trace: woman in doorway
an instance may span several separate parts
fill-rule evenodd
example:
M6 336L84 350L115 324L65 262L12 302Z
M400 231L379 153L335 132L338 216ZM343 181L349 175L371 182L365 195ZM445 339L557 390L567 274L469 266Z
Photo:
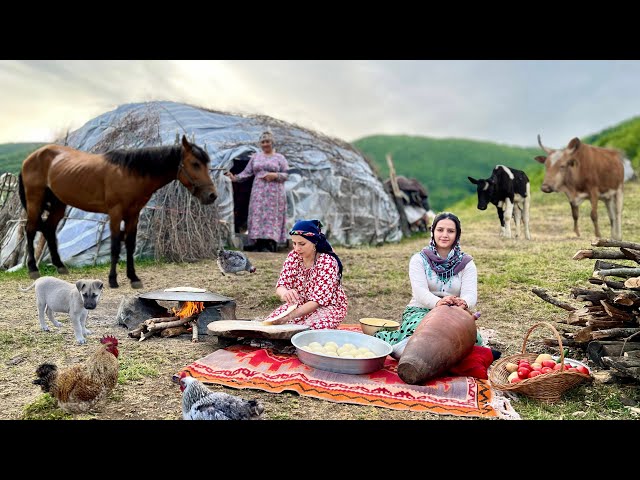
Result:
M260 137L260 145L262 152L254 154L243 171L236 175L229 173L225 174L234 182L242 182L254 176L248 211L248 236L250 241L255 243L255 251L276 252L277 244L286 242L286 230L285 226L287 205L284 184L288 177L288 164L286 158L281 154L275 152L273 134L269 131L264 131Z

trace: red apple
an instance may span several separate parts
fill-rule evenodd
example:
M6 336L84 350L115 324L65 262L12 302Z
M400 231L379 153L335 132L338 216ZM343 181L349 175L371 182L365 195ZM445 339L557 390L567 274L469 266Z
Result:
M541 371L543 374L552 372L553 370L552 368L548 367L543 367Z
M529 368L524 367L520 367L517 371L519 377L522 379L528 378L528 376L531 371Z
M570 372L578 372L577 368L572 367L567 370Z
M584 366L580 365L576 367L577 371L584 374L589 375L589 369Z
M545 360L542 362L542 366L545 367L554 368L556 364L556 362L552 360Z
M533 370L529 373L528 378L533 378L542 374L542 372L538 370Z
M522 381L523 379L517 376L513 378L512 378L510 382L510 383L514 384Z
M561 370L562 366L563 365L559 363L557 364L553 367L553 369L554 371ZM566 370L566 367L565 368Z

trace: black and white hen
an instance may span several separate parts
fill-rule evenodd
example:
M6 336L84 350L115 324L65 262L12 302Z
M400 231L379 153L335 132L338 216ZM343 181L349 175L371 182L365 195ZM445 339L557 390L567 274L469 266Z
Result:
M199 381L183 372L180 377L180 389L183 393L182 402L183 420L251 420L260 419L264 409L260 402L253 400L245 400L239 397L220 392L213 392Z
M229 273L234 273L236 274L242 271L247 271L251 273L255 273L256 269L243 252L220 249L218 253L217 264L222 274Z

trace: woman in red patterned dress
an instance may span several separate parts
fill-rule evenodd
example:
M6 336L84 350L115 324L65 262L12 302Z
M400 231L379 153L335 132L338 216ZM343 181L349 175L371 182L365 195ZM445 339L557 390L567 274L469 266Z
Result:
M334 329L346 318L347 308L347 298L341 284L342 270L342 263L321 231L322 225L319 220L303 220L296 222L289 234L294 248L288 255L276 285L276 293L285 304L273 311L266 320L277 317L288 309L289 305L296 305L295 309L285 316L272 322L274 324L289 323L307 325L314 329Z

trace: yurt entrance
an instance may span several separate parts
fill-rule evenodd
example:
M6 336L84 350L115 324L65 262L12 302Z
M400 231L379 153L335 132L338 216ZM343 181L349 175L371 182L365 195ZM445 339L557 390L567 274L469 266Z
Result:
M235 182L232 184L233 192L235 233L242 241L243 247L246 248L249 242L247 232L248 211L251 192L254 178L253 177L241 182ZM233 163L230 172L236 175L242 172L248 164L252 152L246 152L233 159Z

